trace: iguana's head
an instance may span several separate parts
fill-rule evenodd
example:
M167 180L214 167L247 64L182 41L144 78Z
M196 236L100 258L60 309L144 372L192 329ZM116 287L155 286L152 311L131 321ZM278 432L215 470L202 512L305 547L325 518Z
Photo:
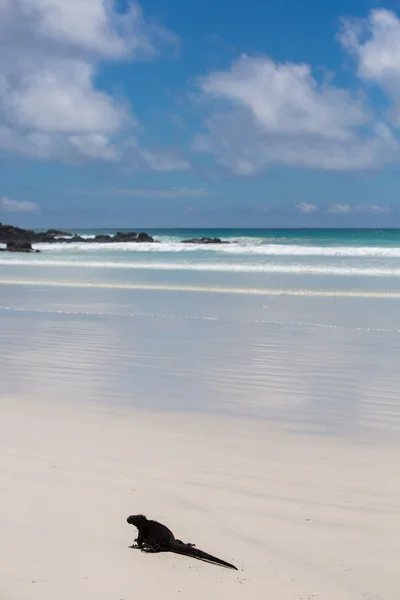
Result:
M137 515L130 515L127 519L127 523L135 526L138 528L144 524L147 520L146 516L142 515L143 514L139 514Z

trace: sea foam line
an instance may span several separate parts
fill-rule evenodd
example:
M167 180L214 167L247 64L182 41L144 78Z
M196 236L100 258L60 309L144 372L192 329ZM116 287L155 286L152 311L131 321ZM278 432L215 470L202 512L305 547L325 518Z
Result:
M234 323L275 325L284 326L302 326L327 329L342 330L348 330L383 333L393 333L400 334L400 329L376 328L354 327L346 327L342 325L338 325L322 323L295 321L268 320L262 319L232 319L225 317L195 316L193 315L168 315L138 312L134 313L119 313L99 311L81 311L46 309L37 309L0 306L1 311L48 314L67 315L98 316L102 316L130 318L143 318L167 320L180 320L203 321Z
M107 244L91 242L87 243L59 243L55 244L41 243L35 244L35 247L44 251L51 250L52 253L61 252L86 252L100 251L110 253L119 252L160 253L191 253L196 252L205 253L240 255L289 256L359 257L394 258L400 258L400 247L360 246L318 246L294 244L258 243L253 241L234 240L229 244L214 245L194 244L183 244L179 242L142 243L126 242Z
M358 257L389 257L400 258L400 247L357 246L320 246L288 244L263 244L251 242L245 243L236 242L218 245L190 244L184 244L177 242L164 242L158 243L145 243L141 244L125 242L121 243L115 243L108 245L93 243L76 243L52 245L52 249L88 251L95 250L107 251L145 252L185 253L202 252L228 254L278 256L303 256ZM49 244L38 244L37 247L44 250L49 248Z
M182 291L191 292L222 293L248 295L271 296L293 296L316 297L337 297L362 298L400 299L400 292L353 291L339 290L307 290L287 289L265 288L244 288L201 286L156 284L114 283L90 282L77 282L25 280L12 280L4 279L0 281L0 285L32 286L51 287L89 288L96 289L118 289L150 291L173 291L177 292Z
M44 267L58 267L89 268L129 270L195 271L210 272L272 273L318 275L392 277L400 277L400 268L374 267L339 267L328 265L302 265L296 264L288 265L217 263L170 263L128 262L101 261L97 260L89 261L58 260L0 259L0 265L10 265Z

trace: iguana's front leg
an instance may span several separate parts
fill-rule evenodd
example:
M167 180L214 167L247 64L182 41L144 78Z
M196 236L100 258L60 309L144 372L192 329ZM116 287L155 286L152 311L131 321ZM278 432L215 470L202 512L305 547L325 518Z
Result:
M141 549L143 552L150 553L154 553L161 552L161 547L159 544L155 543L150 543L152 544L146 543L142 545Z

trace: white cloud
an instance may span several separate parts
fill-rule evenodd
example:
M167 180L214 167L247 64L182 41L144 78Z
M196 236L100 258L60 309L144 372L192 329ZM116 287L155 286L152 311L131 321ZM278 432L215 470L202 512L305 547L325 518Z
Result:
M360 213L373 214L390 214L392 211L390 207L386 206L377 205L371 204L361 204L357 205L341 204L332 204L327 208L328 212L336 214Z
M126 41L116 32L115 23L110 22L113 16L111 3L100 0L68 0L68 2L60 2L56 0L19 0L20 11L25 14L36 31L42 36L58 42L63 42L76 45L111 56L120 56L126 53ZM16 0L9 0L10 4Z
M358 74L361 78L376 82L390 88L394 82L399 83L400 79L400 66L398 58L400 51L400 21L394 12L384 9L376 9L371 11L367 19L343 19L343 26L339 36L340 41L347 50L354 54L358 61Z
M351 211L351 206L348 204L331 204L328 208L328 212L338 214L342 214L347 213Z
M116 149L110 144L107 136L100 133L94 133L86 135L69 136L68 140L71 145L78 149L79 153L83 156L93 159L116 160L118 157Z
M351 171L377 168L400 159L400 147L396 135L382 117L377 117L364 91L355 93L326 81L317 82L309 65L290 63L276 63L268 57L249 57L244 55L233 63L229 69L212 73L199 80L202 100L210 111L205 121L206 132L196 135L194 146L198 151L212 154L221 165L236 175L253 175L261 172L273 164L324 170ZM371 40L361 43L362 28L359 23L346 21L340 38L345 47L359 57L358 77L373 79L389 92L400 106L400 20L392 13L382 10L372 11L367 24L371 33Z
M175 43L177 38L170 32L144 19L140 6L136 2L124 13L114 11L114 0L1 0L0 5L0 151L43 160L77 161L82 160L119 160L124 154L123 138L132 134L136 121L127 104L96 88L95 79L98 66L102 60L132 60L144 56L155 56L163 45ZM149 169L160 170L162 161L167 162L168 154L161 156L149 150L142 150L138 143L128 159ZM169 171L183 166L170 158ZM143 151L146 161L140 155Z
M206 197L212 194L203 188L170 187L172 188L137 188L115 189L85 192L91 195L117 197L132 197L155 198L183 198Z
M0 197L0 212L19 213L32 213L40 211L40 207L36 204L32 202L26 201L20 201L8 198L7 196L2 196L4 197Z
M70 133L105 132L112 133L116 132L122 127L124 119L128 118L121 107L115 105L110 97L105 94L94 89L93 84L93 67L81 60L64 60L58 59L54 62L50 60L43 68L38 67L31 73L21 74L20 83L18 87L9 90L3 101L3 106L6 116L11 122L16 123L21 129L37 131L48 133Z
M389 113L389 117L393 125L400 127L400 20L394 12L384 9L376 9L371 11L367 19L343 19L343 27L339 37L344 48L354 55L357 61L357 74L363 80L380 86L392 103Z
M304 202L302 202L296 206L301 212L308 213L313 213L319 210L317 205Z
M355 207L358 212L366 212L372 214L388 214L392 213L392 209L391 208L387 206L375 205L359 205Z
M15 40L17 49L25 45L34 45L38 50L40 44L51 43L53 49L71 53L76 49L114 59L135 58L146 55L155 56L162 46L176 43L179 39L175 34L145 18L138 2L132 0L127 10L123 12L116 11L114 0L32 0L2 0L0 7L3 27L9 41L13 41L15 32L24 35ZM13 30L8 29L11 23Z
M200 83L204 93L214 97L226 99L239 107L243 107L249 112L266 135L291 135L300 136L307 135L334 140L348 140L351 136L351 128L366 123L368 116L360 101L351 97L347 91L328 85L318 85L312 75L310 67L304 64L278 64L267 58L254 58L243 56L231 66L230 70L209 75Z

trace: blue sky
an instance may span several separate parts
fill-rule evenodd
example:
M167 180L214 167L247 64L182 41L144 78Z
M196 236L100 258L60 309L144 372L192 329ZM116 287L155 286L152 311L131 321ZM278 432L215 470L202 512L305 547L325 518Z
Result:
M123 0L0 0L0 221L29 226L97 227L246 226L400 226L399 186L400 182L400 4L387 1L384 6L368 1L322 3L315 0L275 2L217 0L201 2L145 0L140 4Z

